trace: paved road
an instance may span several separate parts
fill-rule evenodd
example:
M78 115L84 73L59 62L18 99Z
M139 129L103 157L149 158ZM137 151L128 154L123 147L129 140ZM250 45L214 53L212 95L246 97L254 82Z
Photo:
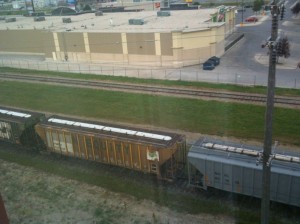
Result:
M245 33L245 37L237 44L225 54L222 60L223 67L220 67L221 70L231 70L240 73L240 78L245 79L244 75L256 77L256 83L261 83L267 80L268 72L269 56L267 55L268 49L261 49L261 43L269 37L271 32L271 15L261 17L258 23L251 25L238 26L236 31ZM297 69L297 63L300 62L300 48L299 39L300 27L298 23L297 25L289 8L295 0L286 2L286 9L285 18L283 21L279 21L279 32L283 31L289 39L291 44L291 57L287 59L283 58L280 58L276 73L277 82L277 86L292 87L295 85L299 85L300 79L300 69ZM248 17L249 10L251 14L251 9L247 9L245 13ZM237 21L241 21L239 19L240 13L237 16Z
M211 76L214 77L217 75L219 80L234 80L234 82L247 85L267 85L268 72L269 56L267 55L268 49L261 49L261 43L269 37L271 33L271 16L267 14L266 16L258 15L259 21L255 23L245 23L241 26L242 16L240 11L236 16L236 33L243 33L245 34L244 38L227 51L222 57L221 61L221 65L211 72ZM291 0L286 2L286 9L285 18L283 21L279 21L279 32L283 31L287 36L291 45L291 57L287 58L280 58L279 63L276 67L276 86L291 88L300 88L300 69L297 69L297 65L300 61L300 45L299 41L300 35L300 15L296 20L290 11L290 7L296 0ZM247 8L243 15L243 19L244 19L253 14L252 8ZM197 66L191 66L190 68L202 70Z

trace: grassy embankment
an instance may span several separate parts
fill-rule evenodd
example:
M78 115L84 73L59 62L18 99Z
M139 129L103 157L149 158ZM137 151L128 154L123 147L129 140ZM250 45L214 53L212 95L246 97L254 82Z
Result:
M19 165L29 166L42 171L93 185L103 187L111 191L128 194L133 196L139 200L147 199L155 202L160 205L165 206L177 211L186 213L197 214L204 213L216 215L227 215L235 218L237 224L246 224L259 223L259 200L245 197L237 197L237 195L226 193L221 197L225 200L220 200L218 196L212 196L208 197L202 194L200 195L182 194L175 191L168 191L154 178L152 178L148 175L141 175L137 177L133 174L128 174L130 171L120 168L113 168L114 172L110 172L111 167L93 163L88 163L84 161L69 159L55 159L48 155L44 155L9 149L11 150L0 150L0 158L10 162L21 164ZM286 206L273 205L271 215L271 224L292 224L300 223L296 221L298 216L297 209L292 209ZM286 214L289 214L289 219L285 218ZM120 172L115 172L117 169Z
M229 103L214 101L206 101L200 100L148 95L80 88L49 85L2 81L0 85L0 104L42 111L47 111L51 113L58 113L75 116L89 117L96 119L102 119L135 124L142 124L211 135L234 137L242 139L262 141L264 136L264 120L265 106L251 105L235 103ZM284 108L275 108L274 113L274 131L273 138L283 144L289 144L300 146L300 115L299 110L288 109ZM214 88L237 91L250 92L265 92L265 88L261 87L241 87L225 85L219 85L196 83L163 81L157 80L145 80L103 76L58 73L51 73L49 74L72 77L83 77L87 79L101 79L132 82L173 85L185 85L196 86L200 88ZM299 90L290 90L280 89L281 95L300 95Z
M207 101L140 94L136 94L61 86L4 81L0 83L0 104L37 110L76 116L80 116L124 122L150 125L201 133L223 136L233 136L238 138L251 139L262 141L263 137L265 107L233 103L226 103L214 101ZM254 223L260 219L256 210L233 208L225 205L220 202L205 199L199 200L193 197L172 194L166 192L162 189L142 186L134 182L101 174L102 173L83 170L55 161L49 162L25 155L10 155L1 151L0 157L6 160L29 166L55 174L69 178L104 187L114 191L127 193L141 199L146 198L161 204L184 212L197 213L224 214L231 215L237 218L239 223ZM274 120L274 139L299 146L300 127L299 110L276 108ZM215 88L233 91L248 92L266 92L264 87L246 88L227 85L217 85L197 83L131 79L114 77L86 75L79 74L51 73L52 75L77 78L113 80L114 81L174 85L183 85L196 86L200 88ZM284 95L300 95L298 90L281 90L277 91ZM272 223L285 223L278 220Z

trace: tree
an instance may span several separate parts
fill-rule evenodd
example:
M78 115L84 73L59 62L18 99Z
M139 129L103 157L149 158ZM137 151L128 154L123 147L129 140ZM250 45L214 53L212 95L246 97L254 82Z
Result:
M253 8L252 8L254 12L257 12L261 10L263 5L263 1L261 0L255 0L253 3Z
M291 6L291 10L293 14L298 14L300 11L300 1L297 2Z
M287 37L285 36L282 40L282 46L283 56L284 58L288 58L290 55L290 45Z
M277 42L276 49L277 61L278 63L279 57L281 57L288 58L290 55L290 45L287 37L286 36L284 37L279 39L278 44Z
M290 44L288 39L287 36L283 36L285 37L280 37L275 47L276 51L276 58L278 64L279 57L281 57L288 58L290 55ZM266 43L262 43L261 47L263 48L267 47L270 48L270 47L272 43L271 43L267 41ZM300 62L298 65L299 66Z
M92 10L90 6L91 5L85 5L82 10L85 11L91 11Z

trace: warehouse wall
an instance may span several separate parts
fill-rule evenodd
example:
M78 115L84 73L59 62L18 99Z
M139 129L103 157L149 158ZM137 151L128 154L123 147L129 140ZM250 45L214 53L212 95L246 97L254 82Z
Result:
M225 22L225 35L227 36L231 34L233 32L235 28L235 8L230 9L232 10L228 10L226 11Z
M173 43L174 61L173 63L174 67L179 67L197 64L202 63L210 57L215 55L220 56L224 54L224 41L225 35L224 30L225 28L223 24L218 27L214 27L199 31L191 32L173 32Z
M172 48L173 44L172 35L171 33L160 33L160 42L161 54L165 56L172 56L173 54Z
M0 30L0 50L3 52L25 53L28 54L41 54L47 57L52 57L52 53L55 49L52 34L48 32L39 30Z
M91 53L96 53L115 54L121 54L123 53L122 46L122 41L121 34L119 33L88 33L88 39Z
M155 42L154 33L127 33L126 36L127 36L127 40L128 54L133 55L156 55L155 48Z
M161 33L157 32L147 33L109 33L65 32L53 32L37 30L5 30L0 31L0 51L7 52L33 54L41 54L46 58L58 61L86 62L107 63L111 63L123 65L143 65L161 67L179 67L201 63L211 56L215 55L220 56L224 53L224 37L225 27L223 23L218 27L213 27L191 32L178 31L170 33Z
M214 34L216 38L215 46L212 48L216 51L211 55L222 56L225 52L225 26L220 26L222 27L218 27L214 28Z

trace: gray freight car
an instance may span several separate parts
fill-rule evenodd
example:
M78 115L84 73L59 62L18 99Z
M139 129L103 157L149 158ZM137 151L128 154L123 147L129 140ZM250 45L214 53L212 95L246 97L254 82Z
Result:
M34 125L44 118L45 116L44 114L32 112L16 109L5 107L0 107L0 141L4 141L9 142L15 144L20 144L26 146L37 146L37 135L35 134Z
M188 154L188 161L189 183L190 185L204 189L210 187L227 191L260 198L262 193L262 164L259 162L262 154L260 150L247 146L241 147L230 143L214 142L199 140L196 144L192 146ZM270 161L271 171L271 187L270 198L274 201L296 206L300 206L300 159L299 155L283 154L272 154L272 160Z

